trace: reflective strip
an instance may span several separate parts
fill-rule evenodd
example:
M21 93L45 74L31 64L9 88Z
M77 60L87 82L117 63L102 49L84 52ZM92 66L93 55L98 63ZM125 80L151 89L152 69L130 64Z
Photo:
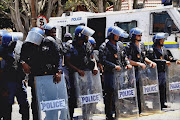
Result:
M167 48L179 48L179 45L177 42L164 42L164 47ZM148 43L144 43L144 45L148 46L149 45L151 48L153 44L154 43L149 43L148 45ZM180 50L180 49L179 49L179 50Z

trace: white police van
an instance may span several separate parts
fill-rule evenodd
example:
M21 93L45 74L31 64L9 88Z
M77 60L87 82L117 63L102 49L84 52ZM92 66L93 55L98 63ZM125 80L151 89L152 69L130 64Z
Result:
M96 31L94 35L93 36L96 40L97 44L97 48L105 39L107 30L110 26L115 25L116 25L123 29L129 33L130 29L134 27L139 27L139 28L144 30L144 32L142 36L142 42L149 48L151 47L153 43L152 41L153 35L157 33L158 32L162 32L167 31L170 35L165 43L165 47L168 48L176 59L180 59L180 32L179 34L180 26L180 13L179 13L177 8L170 6L160 6L162 7L150 8L138 9L134 10L110 12L101 13L79 12L73 12L65 13L60 17L51 17L49 21L51 22L49 23L57 24L57 37L59 38L63 38L63 35L67 32L69 32L73 34L75 29L78 25L84 25L89 27L95 30Z

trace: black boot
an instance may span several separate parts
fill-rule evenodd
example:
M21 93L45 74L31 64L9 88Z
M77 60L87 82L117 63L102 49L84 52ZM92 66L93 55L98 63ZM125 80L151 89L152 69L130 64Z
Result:
M19 113L22 115L22 120L29 120L29 104L28 103L26 104L20 105L20 109Z

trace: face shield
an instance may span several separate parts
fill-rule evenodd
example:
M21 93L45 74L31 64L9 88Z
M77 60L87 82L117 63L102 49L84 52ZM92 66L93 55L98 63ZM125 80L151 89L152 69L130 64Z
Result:
M16 38L18 40L23 41L23 33L21 32L11 32L12 36Z
M169 35L167 34L169 33L158 33L156 34L154 39L162 39L166 40Z
M29 31L25 41L28 42L35 43L33 44L40 45L44 37L43 35L35 31Z
M89 37L93 35L95 31L92 29L88 27L84 26L83 30L81 31L81 35L82 34Z
M134 35L135 38L135 35L142 35L143 32L144 31L138 28L134 28L132 29L131 30L129 36L131 39Z
M130 35L125 32L124 31L121 35L121 37L126 38L130 37L128 36Z

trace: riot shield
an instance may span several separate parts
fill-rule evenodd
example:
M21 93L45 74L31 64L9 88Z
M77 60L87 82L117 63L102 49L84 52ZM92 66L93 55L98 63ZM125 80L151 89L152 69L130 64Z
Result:
M131 119L138 119L138 106L137 102L136 85L136 81L135 77L134 68L130 69L124 69L122 68L120 72L116 71L114 72L114 76L113 80L114 80L115 91L114 95L115 99L115 106L116 118L119 119L126 119L124 118Z
M139 67L139 72L140 82L139 80L140 87L140 91L141 105L141 109L142 113L152 113L159 112L161 111L160 102L159 87L158 78L157 67L153 68L148 65L147 65L146 69L143 69Z
M40 120L69 120L70 118L69 114L68 101L68 97L67 93L66 84L64 78L64 74L62 74L60 83L56 84L53 81L53 75L40 76L36 76L35 79L36 92L38 104L38 110L40 115Z
M174 62L175 63L170 63L172 64L168 67L166 67L167 69L166 68L167 72L167 83L166 81L167 85L166 83L167 87L167 101L170 105L172 109L179 109L180 107L180 75L179 77L180 73L180 65L178 65Z
M76 72L74 74L75 82L74 82L76 89L77 104L78 108L76 110L75 108L75 113L80 113L73 115L78 119L88 120L105 119L104 109L104 105L102 93L102 89L99 72L95 75L93 75L91 71L85 71L85 75L83 77L81 76Z

